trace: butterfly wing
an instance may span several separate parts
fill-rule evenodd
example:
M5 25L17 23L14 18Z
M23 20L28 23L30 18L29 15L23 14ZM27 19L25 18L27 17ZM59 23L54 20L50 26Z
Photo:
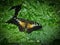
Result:
M33 24L28 24L27 27L27 32L30 33L33 31L35 31L41 28L43 27L38 25L39 26L33 26Z
M19 22L19 29L20 31L24 31L25 29L25 24L26 26L25 22L21 21L17 21Z
M24 30L25 29L21 26L18 26L19 30L19 31L23 32Z

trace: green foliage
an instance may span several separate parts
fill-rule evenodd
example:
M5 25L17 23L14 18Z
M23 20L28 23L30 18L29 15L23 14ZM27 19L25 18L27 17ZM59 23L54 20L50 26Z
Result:
M30 20L35 21L39 23L43 26L42 29L37 30L39 31L33 31L32 33L28 34L24 32L20 32L17 26L12 24L10 24L4 23L11 18L12 18L12 17L14 14L14 10L8 11L11 7L11 6L20 4L20 2L18 2L22 0L20 0L16 1L16 0L15 1L11 0L10 1L6 0L8 1L4 1L9 3L7 5L7 3L4 5L1 1L1 8L0 9L1 9L0 13L1 11L0 16L0 40L1 38L0 42L4 40L5 37L8 41L8 43L16 43L14 42L19 43L21 43L21 45L24 44L22 45L26 44L26 45L30 43L30 45L34 44L32 45L41 44L47 44L51 42L55 39L59 38L60 37L59 33L60 35L60 29L59 31L60 27L59 29L60 25L60 22L59 24L60 19L60 15L58 14L60 14L59 9L60 6L58 5L57 7L57 5L54 1L54 5L52 1L52 3L49 1L44 1L46 0L42 1L32 0L28 1L30 0L25 0L23 4L22 3L22 8L18 15L19 18L24 18ZM24 43L25 44L22 43L23 41ZM4 6L2 6L3 4Z

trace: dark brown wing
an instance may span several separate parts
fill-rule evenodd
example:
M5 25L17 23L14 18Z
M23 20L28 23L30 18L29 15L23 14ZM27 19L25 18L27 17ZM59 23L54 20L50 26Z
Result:
M25 29L25 24L26 26L25 22L21 21L19 21L19 29L20 31L24 31Z
M19 30L19 31L23 32L24 30L25 29L21 26L18 26Z
M35 31L43 27L39 25L37 26L32 26L35 25L35 24L28 22L21 21L19 22L20 26L20 30L24 30L24 32L26 28L27 29L27 33L32 33L30 32Z
M35 26L31 28L29 28L27 29L27 33L32 33L30 32L34 31L38 30L42 28L42 26Z
M18 14L18 13L21 9L22 4L18 5L17 5L10 8L10 10L13 9L15 9L15 13L13 17L14 18L16 18Z

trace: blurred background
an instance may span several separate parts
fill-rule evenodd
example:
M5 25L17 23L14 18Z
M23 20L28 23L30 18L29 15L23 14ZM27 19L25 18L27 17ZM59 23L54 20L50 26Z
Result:
M0 45L60 45L59 42L60 44L60 0L0 0ZM20 32L17 26L12 24L10 24L4 23L7 21L12 18L12 17L14 14L14 10L10 10L9 12L9 9L13 6L15 6L21 4L22 2L22 8L20 12L19 10L18 18L29 19L27 20L35 21L41 24L42 25L42 29L36 30L38 31L33 31L33 32L29 34L24 32Z

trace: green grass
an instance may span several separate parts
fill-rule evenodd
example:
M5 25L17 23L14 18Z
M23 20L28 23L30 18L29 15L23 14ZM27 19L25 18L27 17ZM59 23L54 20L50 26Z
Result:
M43 2L39 1L41 2L34 0L36 1L32 0L34 1L28 1L28 0L23 3L22 8L18 15L19 18L24 18L30 20L35 21L39 23L43 26L41 30L40 28L39 31L33 31L33 32L29 34L24 32L20 32L17 26L12 24L8 24L4 22L8 21L14 14L14 10L8 11L9 10L11 6L16 5L18 5L20 0L14 3L11 2L11 5L9 2L8 5L5 5L5 8L2 7L2 9L0 8L2 10L5 9L3 10L5 11L0 11L1 12L0 15L0 40L1 38L0 43L2 40L2 43L5 37L8 41L8 43L17 43L24 42L20 45L24 44L22 45L27 44L25 45L30 44L30 45L43 44L47 44L51 42L55 39L58 39L60 37L59 33L60 35L60 27L59 29L60 25L60 22L59 24L60 18L60 14L59 16L60 12L59 14L59 8L60 6L56 4L56 1L53 6L53 1L51 5L50 2L51 1L45 1ZM2 5L2 3L0 4Z

